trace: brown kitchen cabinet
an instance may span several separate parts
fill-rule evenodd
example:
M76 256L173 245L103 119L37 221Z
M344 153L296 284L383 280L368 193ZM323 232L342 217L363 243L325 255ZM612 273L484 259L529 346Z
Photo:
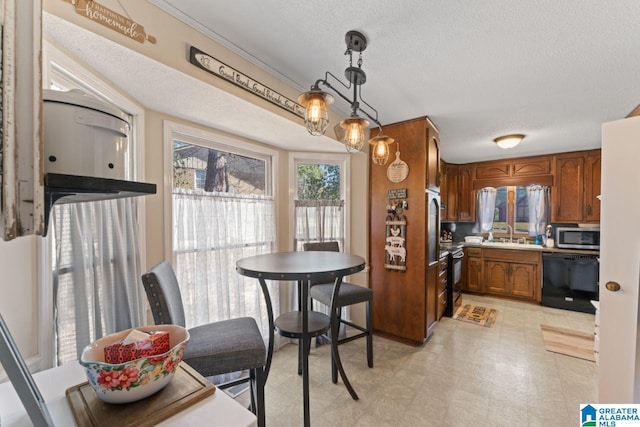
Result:
M543 156L545 157L523 158L512 160L511 167L513 177L545 176L552 173L552 156Z
M458 201L459 195L458 186L459 176L458 166L441 162L442 175L441 182L440 191L442 207L442 221L458 221Z
M511 164L507 161L501 161L499 162L483 162L477 165L475 169L475 178L476 180L500 178L506 178L510 177Z
M479 293L484 292L482 285L482 248L465 248L466 274L465 290L472 292Z
M436 127L426 118L428 126L426 128L427 151L426 168L426 183L425 188L434 191L439 192L441 182L442 174L440 162L440 144L439 133Z
M596 198L600 193L601 171L601 156L600 149L584 152L567 153L555 156L555 182L552 188L552 201L551 218L552 222L567 223L600 222L600 201Z
M447 276L448 258L448 254L447 256L441 257L439 261L437 286L438 284L437 295L437 320L440 320L446 310L447 306L447 289L448 281Z
M519 250L508 250L484 248L482 252L484 272L483 278L484 282L484 292L488 294L513 297L531 300L540 301L541 291L541 253L537 251Z
M584 193L584 173L585 159L584 155L567 154L556 156L555 165L555 182L552 193L552 222L582 222L583 217Z
M431 335L437 323L438 307L439 226L441 218L440 199L438 192L425 190L439 188L440 160L430 158L439 154L439 142L436 128L427 117L384 126L382 131L400 143L401 157L409 166L409 174L404 181L397 183L391 182L386 175L387 166L374 165L370 160L369 205L369 262L370 266L369 285L374 294L372 309L372 326L375 333L407 344L420 345ZM390 204L389 190L406 191L407 209L401 213L406 219L405 247L405 271L385 268L385 256L387 208Z
M601 194L601 154L600 150L595 150L587 155L585 161L585 197L584 201L585 205L584 214L584 222L600 222L600 201L597 197Z
M459 165L458 200L458 221L463 222L475 222L475 192L473 189L473 182L475 166L472 164L466 164L462 165Z

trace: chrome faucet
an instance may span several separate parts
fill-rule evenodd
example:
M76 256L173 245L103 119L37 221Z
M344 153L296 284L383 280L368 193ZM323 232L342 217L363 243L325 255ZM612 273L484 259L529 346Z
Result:
M506 225L507 229L508 228L510 235L509 243L513 243L513 229L511 225L507 224Z

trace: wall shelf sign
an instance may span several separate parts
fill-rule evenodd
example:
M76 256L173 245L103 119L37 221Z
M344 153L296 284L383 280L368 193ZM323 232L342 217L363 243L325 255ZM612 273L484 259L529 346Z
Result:
M193 46L190 47L190 63L247 91L273 104L298 116L304 118L305 114L305 108L295 101L272 89L232 67L207 54Z
M156 42L156 38L150 35L146 34L144 27L140 24L92 0L61 0L75 6L77 14L84 16L102 25L141 43L148 41L154 45Z
M406 271L406 227L407 223L405 215L388 214L385 223L386 227L385 252L385 269L399 271Z

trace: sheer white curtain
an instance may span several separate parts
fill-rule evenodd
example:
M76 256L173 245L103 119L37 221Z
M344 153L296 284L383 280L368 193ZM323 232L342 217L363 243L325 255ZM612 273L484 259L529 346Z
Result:
M181 290L185 312L187 328L220 320L245 316L255 318L264 337L268 337L268 323L266 307L259 283L256 279L239 275L235 269L237 260L245 257L273 252L277 250L274 200L270 197L225 194L212 192L173 189L173 226L174 266ZM278 283L268 283L274 314L279 314Z
M344 250L344 200L294 200L294 219L295 223L294 248L297 252L303 250L303 243L311 242L338 241L341 250Z
M549 214L549 188L545 186L535 185L531 185L526 188L527 196L529 219L529 236L545 235Z
M114 200L56 205L53 210L51 231L54 235L53 268L53 278L57 363L61 364L75 360L79 357L83 348L91 342L105 335L144 324L144 293L140 280L141 275L136 198L124 198Z
M473 232L480 233L492 231L495 214L495 206L497 190L492 187L486 187L477 191L476 200L476 222L473 228Z

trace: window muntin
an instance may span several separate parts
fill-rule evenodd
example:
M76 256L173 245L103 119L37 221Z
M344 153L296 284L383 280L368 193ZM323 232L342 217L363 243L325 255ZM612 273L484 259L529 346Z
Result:
M529 228L529 215L527 191L525 186L505 186L497 188L493 229L498 232L504 231L508 234L508 229L507 224L512 227L514 234L528 234Z

